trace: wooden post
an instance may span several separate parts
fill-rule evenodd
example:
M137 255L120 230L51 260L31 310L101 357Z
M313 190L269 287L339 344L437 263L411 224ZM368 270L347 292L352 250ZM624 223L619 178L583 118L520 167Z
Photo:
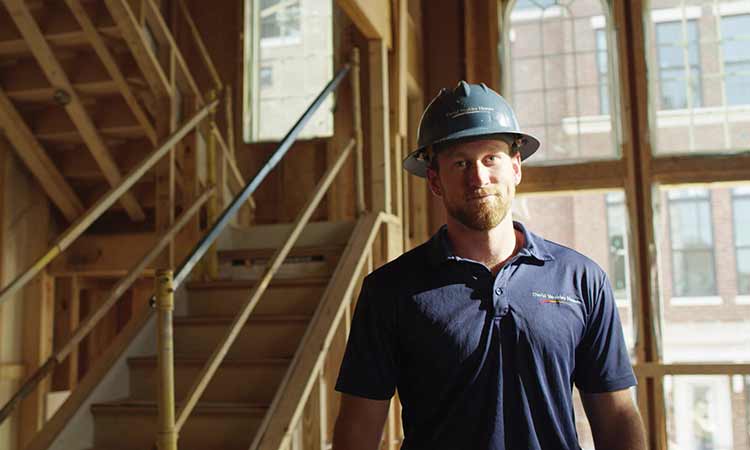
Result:
M217 186L217 145L215 133L211 132L208 137L207 156L207 182L208 186L214 186L218 189L223 189L223 186ZM207 277L212 280L218 278L218 257L216 244L213 244L205 256ZM219 212L218 199L216 195L208 200L207 210L208 222L209 226L213 224L218 217ZM212 90L208 96L210 102L216 98L217 92ZM215 112L212 112L209 120L211 124L215 124Z
M177 450L177 434L175 428L174 370L174 353L172 316L174 308L174 291L172 283L173 274L171 270L159 270L156 275L155 284L158 314L158 360L159 374L158 397L158 421L157 446L159 450Z
M24 365L31 371L37 369L52 354L52 340L53 324L52 320L54 296L54 289L53 278L42 273L25 288L23 314L24 318L23 337L23 343ZM20 441L20 448L25 447L31 440L44 423L45 417L46 395L49 391L50 381L48 377L39 383L36 390L29 395L21 404Z
M363 148L362 116L361 111L360 65L360 55L358 47L353 47L351 59L352 67L350 76L352 87L352 94L354 125L354 136L356 141L355 154L355 179L356 201L356 211L357 217L361 216L366 210L365 200L364 177Z

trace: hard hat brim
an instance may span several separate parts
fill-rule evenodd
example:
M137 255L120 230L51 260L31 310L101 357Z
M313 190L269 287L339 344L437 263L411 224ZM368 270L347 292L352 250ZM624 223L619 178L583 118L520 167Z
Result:
M477 135L475 130L466 130L466 133L456 133L445 139L438 141L433 144L445 144L455 141L464 141L496 138L503 135L508 136L508 135L521 137L525 140L519 148L522 162L533 155L540 148L540 140L529 134L520 132L512 133L492 133L484 135ZM406 171L418 177L426 178L429 161L419 156L427 149L420 147L409 154L403 161L403 166Z

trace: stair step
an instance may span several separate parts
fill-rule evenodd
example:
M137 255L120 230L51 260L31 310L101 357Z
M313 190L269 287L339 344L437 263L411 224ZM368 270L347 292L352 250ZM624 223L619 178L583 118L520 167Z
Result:
M203 402L243 402L263 404L270 404L283 377L291 361L289 358L264 359L225 359L201 398ZM130 371L130 397L134 399L147 400L156 398L158 379L158 364L156 356L133 358L128 360ZM175 358L175 396L178 401L183 400L192 386L207 360L198 358L183 358Z
M267 410L267 405L244 403L226 403L204 402L197 405L180 433L179 440L179 448L187 450L213 448L220 449L247 449ZM106 448L112 450L142 450L154 447L157 429L158 416L157 405L152 401L140 401L127 399L118 401L96 404L91 407L91 411L94 416L94 443L97 448ZM177 404L177 412L182 405Z
M314 277L312 278L274 279L264 293L253 314L266 315L278 314L295 315L312 315L315 311L329 280L327 277ZM241 307L249 297L252 290L256 283L252 281L242 280L226 280L221 281L189 283L188 309L190 316L229 316L237 313Z
M255 358L292 358L310 320L310 316L284 315L263 316L259 315L252 315L240 332L235 342L229 350L227 358L242 358L251 355ZM175 353L178 357L183 355L193 357L208 357L216 348L219 342L228 331L234 318L228 317L175 317L174 322Z

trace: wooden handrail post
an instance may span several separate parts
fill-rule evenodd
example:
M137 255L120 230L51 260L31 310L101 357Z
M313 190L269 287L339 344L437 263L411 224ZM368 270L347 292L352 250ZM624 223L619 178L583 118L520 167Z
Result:
M215 186L219 195L213 196L209 201L207 207L207 213L208 223L213 225L217 219L219 214L219 197L224 186L217 186L217 172L218 168L217 159L217 138L213 132L208 135L207 156L207 184L210 186ZM218 256L216 244L213 244L205 256L206 274L209 279L213 280L218 278ZM210 115L210 119L211 127L217 129L215 120L216 115L214 110ZM217 97L217 91L211 90L208 95L209 102L214 101Z
M158 362L159 374L158 397L158 418L157 449L162 450L177 450L177 433L175 427L174 363L174 351L172 318L174 307L173 270L158 270L155 279L158 332Z
M355 153L355 157L356 205L357 217L363 216L366 209L365 200L364 177L363 152L363 141L360 88L360 59L359 48L355 47L352 50L351 63L352 71L351 76L354 122L354 137L356 142Z

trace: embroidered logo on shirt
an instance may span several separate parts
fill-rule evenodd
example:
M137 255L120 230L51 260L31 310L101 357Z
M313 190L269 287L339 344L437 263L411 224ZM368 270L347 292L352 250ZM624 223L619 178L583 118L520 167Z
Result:
M556 295L538 291L532 291L532 296L536 298L541 298L540 303L565 304L575 304L580 305L583 303L578 299L570 296L564 295Z

